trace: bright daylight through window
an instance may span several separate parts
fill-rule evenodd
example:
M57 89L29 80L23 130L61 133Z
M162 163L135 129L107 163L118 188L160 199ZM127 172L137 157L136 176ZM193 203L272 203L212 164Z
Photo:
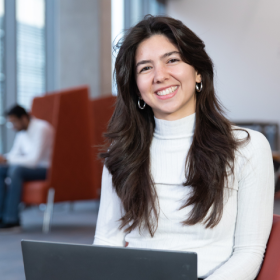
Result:
M5 119L3 115L4 107L4 83L5 79L4 72L4 0L0 0L0 135L1 135L3 135L4 126L5 122ZM2 137L0 136L0 155L3 151L3 144Z
M17 0L16 2L17 38L17 102L24 107L29 110L34 96L42 95L46 91L45 64L45 0Z

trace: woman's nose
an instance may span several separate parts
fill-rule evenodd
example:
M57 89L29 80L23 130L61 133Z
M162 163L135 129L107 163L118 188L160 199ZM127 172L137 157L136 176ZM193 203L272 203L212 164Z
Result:
M167 78L168 80L169 75L165 66L163 65L158 65L153 69L155 69L154 74L154 83L161 83L165 81Z

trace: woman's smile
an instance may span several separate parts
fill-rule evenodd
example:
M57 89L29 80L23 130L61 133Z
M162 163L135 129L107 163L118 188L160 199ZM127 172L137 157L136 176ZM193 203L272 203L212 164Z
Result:
M172 86L168 87L164 89L156 91L155 93L159 99L163 100L171 98L176 95L176 94L178 90L179 86Z

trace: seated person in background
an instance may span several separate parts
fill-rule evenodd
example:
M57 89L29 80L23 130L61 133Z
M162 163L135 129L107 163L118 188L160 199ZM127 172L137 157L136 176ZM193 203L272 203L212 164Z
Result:
M22 186L24 181L39 180L44 180L46 177L48 166L49 168L53 138L53 128L49 123L31 116L20 106L16 105L7 112L6 114L8 121L12 123L14 130L17 132L13 146L10 152L5 155L0 155L0 229L7 228L12 228L20 225L19 220L18 206L21 200Z

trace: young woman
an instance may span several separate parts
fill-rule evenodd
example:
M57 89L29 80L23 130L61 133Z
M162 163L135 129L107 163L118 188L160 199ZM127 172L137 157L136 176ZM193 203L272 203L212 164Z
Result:
M263 134L250 130L244 130L233 126L225 117L215 94L213 82L213 64L206 52L204 44L196 35L179 21L166 17L156 17L148 16L128 31L121 44L115 66L118 94L116 108L109 125L107 134L108 144L107 150L101 155L105 160L102 182L101 201L94 244L100 245L125 246L139 248L191 251L198 253L198 277L209 280L249 280L255 278L260 268L271 228L273 211L274 180L271 149Z

